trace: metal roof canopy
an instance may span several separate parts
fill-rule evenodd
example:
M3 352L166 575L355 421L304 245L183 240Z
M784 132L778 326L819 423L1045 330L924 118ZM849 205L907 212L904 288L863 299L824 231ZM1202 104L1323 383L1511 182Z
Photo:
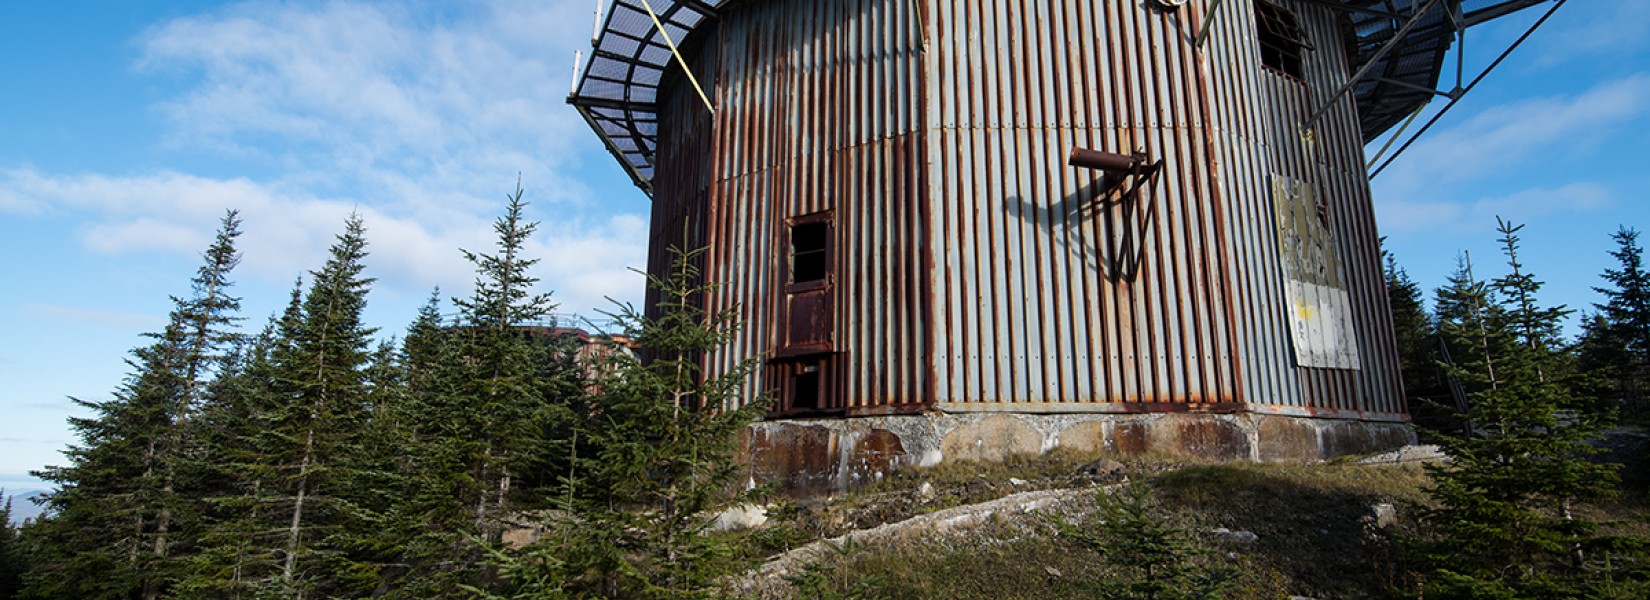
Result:
M659 87L675 56L654 20L655 15L671 40L682 41L698 27L714 20L719 9L735 0L615 0L605 14L598 17L600 25L593 40L593 51L568 98L629 174L636 185L651 197L657 147ZM1348 84L1359 110L1361 132L1366 144L1437 96L1456 97L1463 92L1459 80L1450 91L1437 91L1438 80L1451 44L1461 40L1469 27L1549 0L1295 0L1343 11L1348 15L1353 46L1348 49L1354 71L1365 75Z

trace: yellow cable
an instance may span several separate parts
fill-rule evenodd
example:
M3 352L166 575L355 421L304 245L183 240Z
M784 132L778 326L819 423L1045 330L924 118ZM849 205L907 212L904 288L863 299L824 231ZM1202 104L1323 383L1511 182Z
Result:
M1366 171L1372 168L1381 158L1393 144L1416 119L1431 102L1423 102L1411 115L1403 124L1389 139L1370 161L1366 165Z
M685 74L709 111L714 115L716 110L711 103L686 62L680 53L676 45L669 35L656 13L647 0L641 0L643 5L678 62L682 67Z

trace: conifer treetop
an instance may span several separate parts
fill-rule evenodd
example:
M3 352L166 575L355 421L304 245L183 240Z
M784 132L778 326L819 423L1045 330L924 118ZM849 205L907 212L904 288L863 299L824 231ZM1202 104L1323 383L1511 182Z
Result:
M535 294L530 290L539 280L528 272L540 259L524 257L524 247L538 228L538 222L524 220L523 213L528 204L522 200L523 192L519 180L515 190L509 197L506 213L495 220L493 229L497 235L497 254L487 254L461 249L462 256L477 267L475 290L472 299L454 299L455 304L460 308L461 319L470 325L503 329L539 321L548 316L555 308L548 293Z

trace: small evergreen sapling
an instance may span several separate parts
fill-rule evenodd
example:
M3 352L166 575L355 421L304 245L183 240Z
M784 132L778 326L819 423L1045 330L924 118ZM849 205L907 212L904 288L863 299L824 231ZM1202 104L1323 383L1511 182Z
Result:
M1062 536L1082 547L1099 554L1122 571L1123 577L1092 580L1086 583L1101 597L1120 599L1219 599L1238 572L1228 567L1206 568L1195 565L1192 559L1202 552L1184 530L1171 524L1153 512L1148 488L1128 486L1109 493L1103 490L1098 493L1098 523L1093 531L1053 517L1047 517Z

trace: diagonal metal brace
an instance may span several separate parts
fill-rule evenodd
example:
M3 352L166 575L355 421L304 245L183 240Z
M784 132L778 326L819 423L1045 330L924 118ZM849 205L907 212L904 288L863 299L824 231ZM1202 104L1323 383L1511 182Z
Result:
M1321 119L1336 102L1364 78L1373 67L1377 64L1393 49L1406 38L1409 32L1429 13L1438 5L1441 0L1430 0L1424 7L1414 12L1408 22L1361 68L1340 87L1317 111L1312 114L1302 126L1302 130L1309 130Z
M677 61L681 66L688 79L711 114L715 115L715 108L710 101L688 65L657 14L647 0L640 0L643 6L655 25L661 36L666 42Z

